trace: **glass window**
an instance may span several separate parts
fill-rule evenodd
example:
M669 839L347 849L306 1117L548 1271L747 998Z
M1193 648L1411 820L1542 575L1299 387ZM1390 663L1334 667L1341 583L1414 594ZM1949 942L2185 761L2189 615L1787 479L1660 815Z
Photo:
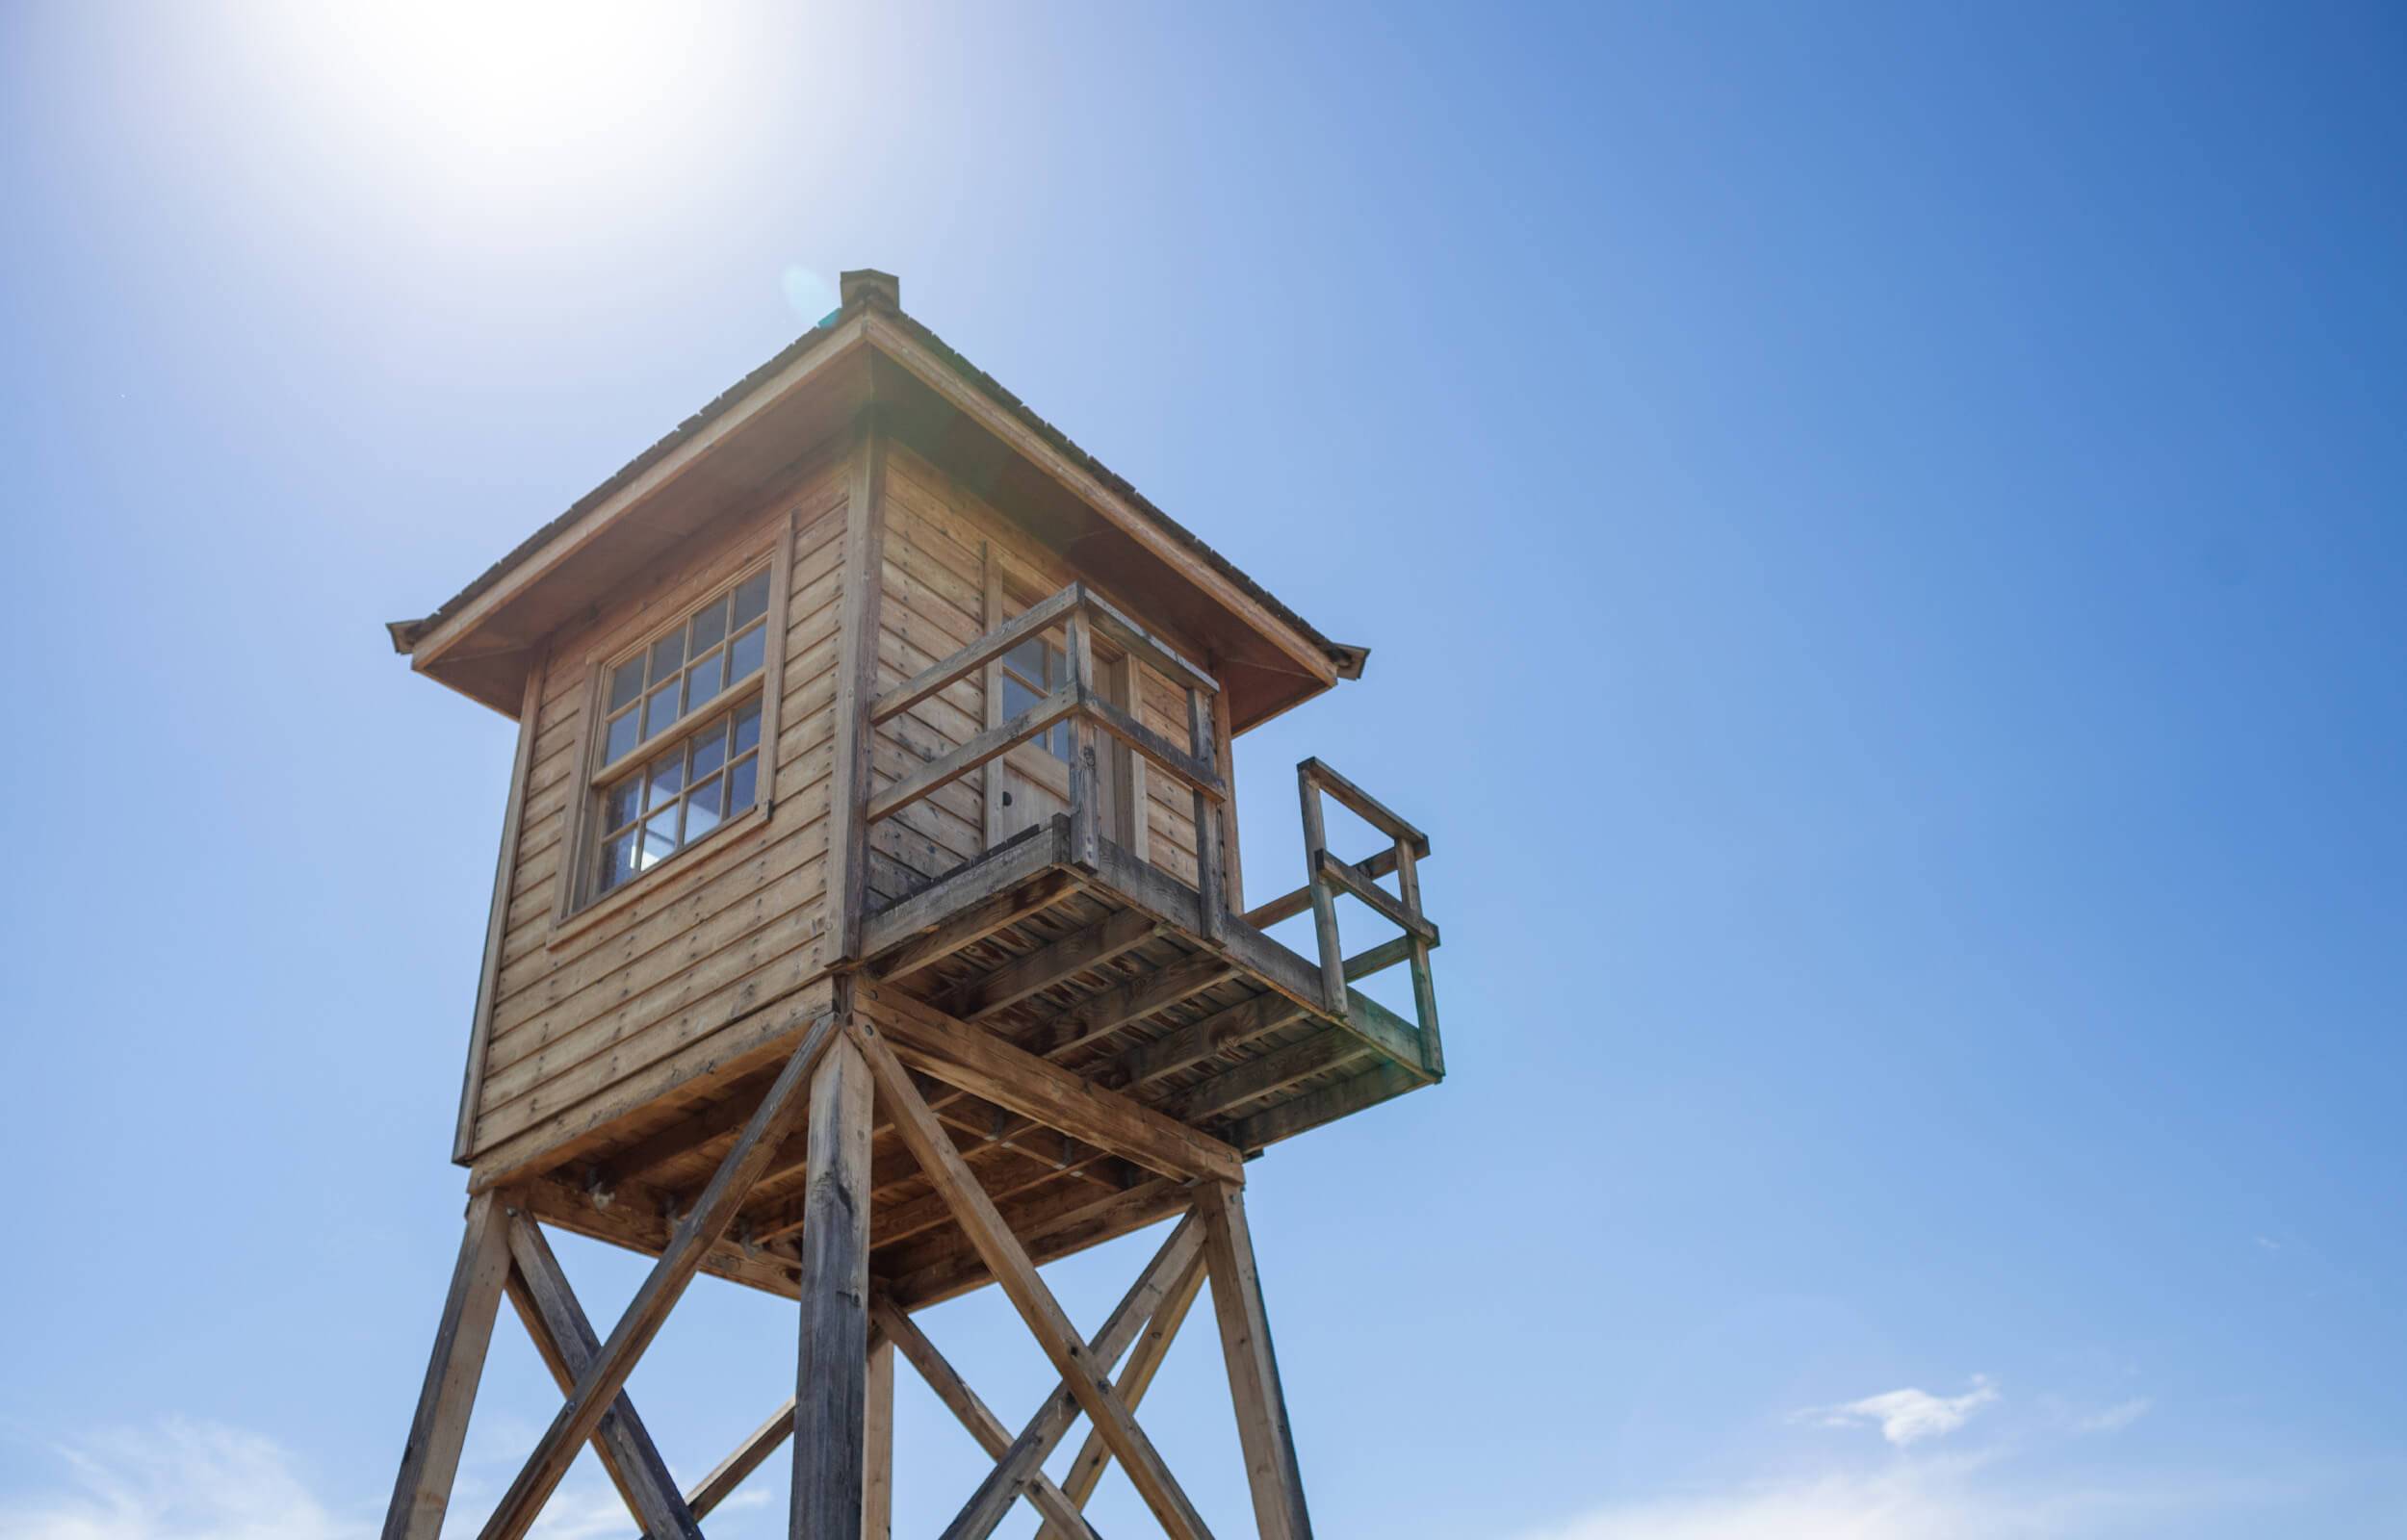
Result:
M770 572L764 569L720 591L636 654L610 667L606 692L603 766L610 770L633 752L704 710L725 693L761 674L765 658Z
M1033 706L1066 680L1066 654L1059 645L1042 636L1027 638L1010 650L1002 659L1001 680L1002 717L1007 721ZM1033 742L1066 763L1072 757L1072 730L1067 720L1054 724Z
M592 814L597 821L590 892L596 896L621 886L754 805L759 793L763 703L759 688L731 707L718 702L763 675L768 633L769 571L764 568L722 589L634 654L609 666L604 692L604 722Z

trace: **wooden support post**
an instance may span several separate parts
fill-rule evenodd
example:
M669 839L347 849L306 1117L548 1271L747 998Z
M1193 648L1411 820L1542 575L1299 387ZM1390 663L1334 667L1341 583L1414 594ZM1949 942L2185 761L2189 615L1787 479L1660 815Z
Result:
M1166 1295L1130 1355L1117 1386L1132 1412L1143 1399L1203 1285L1206 1266L1200 1252ZM1112 1457L1107 1442L1092 1430L1075 1455L1061 1484L1062 1492L1080 1509L1089 1502ZM1036 1540L1076 1540L1076 1534L1048 1522Z
M1298 772L1307 878L1321 965L1325 1009L1339 1021L1347 1018L1347 987L1333 891L1324 871L1322 857L1328 846L1319 786L1312 774L1313 761L1307 759Z
M1102 1432L1141 1496L1174 1540L1208 1540L1209 1529L1111 1385L1107 1366L1078 1335L1027 1253L980 1187L873 1022L856 1016L851 1030L869 1065L881 1099L902 1138L936 1187L953 1206L960 1225L1079 1403Z
M866 412L856 429L846 520L834 715L835 726L827 895L836 911L834 962L858 958L867 893L867 825L865 810L874 783L871 771L874 732L868 717L877 694L877 643L883 578L885 437L873 415Z
M1100 864L1100 785L1096 727L1090 716L1080 713L1069 717L1072 752L1069 762L1069 798L1072 822L1071 863L1084 870L1095 871ZM1092 692L1095 677L1091 628L1084 610L1073 609L1063 622L1068 693L1081 698Z
M1425 1071L1434 1079L1443 1077L1444 1065L1428 940L1409 926L1404 938L1409 960ZM1397 838L1394 847L1395 867L1402 904L1414 919L1424 918L1413 843L1409 839Z
M868 1181L872 1121L870 1074L850 1034L831 1047L814 1078L808 1132L809 1171L802 1245L801 1307L789 1528L790 1540L855 1540L863 1533L867 1484Z
M485 1192L470 1201L463 1237L382 1531L383 1540L437 1540L449 1502L467 1425L510 1261L506 1242L507 1215L495 1192Z
M943 1535L943 1540L985 1540L1001 1521L1028 1474L1039 1470L1075 1420L1080 1404L1065 1381L1047 1399ZM1192 1212L1178 1224L1097 1333L1092 1345L1096 1356L1107 1363L1115 1362L1140 1329L1162 1315L1167 1299L1185 1276L1201 1263L1202 1229Z
M608 1339L595 1355L480 1533L480 1540L521 1540L582 1445L589 1439L709 1251L733 1221L743 1201L803 1112L814 1069L841 1027L833 1012L812 1024L692 1208L676 1225L667 1245Z
M1205 1183L1197 1203L1204 1224L1204 1249L1259 1533L1263 1540L1310 1540L1310 1526L1240 1191L1225 1184Z
M564 1396L571 1390L598 1348L598 1339L536 1221L520 1214L509 1220L508 1242L513 1263L508 1294ZM700 1540L700 1527L627 1394L621 1390L598 1427L591 1444L648 1540Z
M869 1349L866 1389L864 1454L865 1476L862 1526L862 1540L891 1540L893 1489L894 1348L891 1337L874 1341Z
M1226 941L1229 900L1223 858L1222 810L1220 806L1199 789L1191 796L1197 846L1198 893L1204 940L1216 946ZM1211 702L1205 693L1190 685L1186 692L1190 755L1205 764L1217 763Z

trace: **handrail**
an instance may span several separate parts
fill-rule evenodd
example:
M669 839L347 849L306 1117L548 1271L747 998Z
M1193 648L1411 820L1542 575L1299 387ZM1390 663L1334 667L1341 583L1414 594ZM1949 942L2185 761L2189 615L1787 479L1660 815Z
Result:
M1428 835L1314 757L1298 764L1298 783L1306 845L1307 886L1248 912L1249 924L1272 923L1312 910L1327 1011L1344 1019L1350 1008L1350 983L1402 962L1411 965L1424 1072L1432 1078L1443 1077L1443 1063L1429 954L1439 942L1439 932L1423 914L1416 862L1430 854ZM1321 797L1325 792L1390 838L1390 846L1359 863L1347 862L1329 851ZM1342 890L1399 927L1403 936L1350 958L1342 952L1334 900ZM1399 890L1392 895L1375 880L1392 871Z
M1065 678L1052 691L1006 722L986 729L947 753L928 760L866 801L862 810L864 825L890 817L1064 721L1073 724L1070 792L1074 860L1092 868L1099 858L1097 731L1109 734L1189 788L1193 796L1202 915L1206 937L1216 941L1225 934L1220 815L1229 794L1214 751L1214 712L1208 697L1219 693L1219 682L1080 582L1074 582L878 698L867 710L869 728L886 722L1003 655L1025 640L1058 627L1064 631ZM1096 693L1092 635L1099 631L1133 657L1147 661L1185 691L1189 745L1184 749Z

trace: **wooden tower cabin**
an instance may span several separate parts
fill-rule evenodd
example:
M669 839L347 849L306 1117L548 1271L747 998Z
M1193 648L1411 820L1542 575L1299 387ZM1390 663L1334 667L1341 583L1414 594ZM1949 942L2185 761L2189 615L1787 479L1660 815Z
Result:
M1114 1460L1176 1540L1203 1540L1207 1528L1136 1417L1161 1355L1208 1280L1260 1536L1310 1533L1242 1199L1253 1156L1442 1076L1417 865L1429 837L1317 758L1300 764L1303 884L1250 902L1237 859L1232 737L1361 672L1364 651L1331 641L902 311L893 276L845 273L840 309L534 534L430 615L389 628L413 667L520 724L453 1157L469 1170L466 1229L383 1531L388 1540L436 1540L499 1300L513 1304L566 1399L479 1533L518 1540L588 1443L650 1540L695 1535L714 1505L782 1447L792 1463L791 1535L846 1540L888 1534L893 1357L898 1349L996 1460L945 1536L985 1536L1022 1500L1055 1540L1093 1534L1081 1507ZM675 1485L625 1390L632 1369L697 1272L798 1301L796 1395L689 1490ZM1017 1428L1000 1421L929 1343L914 1312L996 1283L1060 1374L1058 1387ZM1166 1237L1106 1320L1073 1323L1038 1270L1049 1260L1168 1220ZM551 1225L658 1259L616 1323L589 1322L545 1242ZM1341 860L1323 836L1326 801L1377 831L1368 859ZM1409 969L1414 1018L1371 1001L1355 983L1393 966ZM1264 929L1309 911L1314 941L1299 953ZM1058 1480L1045 1461L1083 1423L1083 1450ZM1338 898L1383 934L1340 941Z

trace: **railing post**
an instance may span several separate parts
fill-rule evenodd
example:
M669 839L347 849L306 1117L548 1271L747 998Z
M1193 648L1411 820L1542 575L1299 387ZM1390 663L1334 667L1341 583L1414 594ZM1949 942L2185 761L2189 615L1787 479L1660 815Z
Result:
M1095 721L1082 709L1093 689L1094 668L1090 623L1082 603L1072 608L1063 625L1069 686L1082 707L1068 718L1072 735L1072 753L1069 763L1069 794L1072 834L1071 860L1090 872L1100 865L1099 824L1100 779Z
M1308 886L1314 917L1327 1010L1341 1021L1349 1015L1347 986L1333 892L1322 871L1322 853L1328 848L1319 785L1312 773L1312 761L1307 760L1298 770Z
M1225 942L1227 936L1227 903L1220 806L1199 789L1193 792L1192 803L1197 844L1198 886L1204 937L1216 946ZM1197 760L1208 764L1216 762L1212 718L1212 704L1203 691L1191 685L1185 690L1189 726L1189 752Z
M1420 935L1408 929L1405 935L1422 1047L1423 1067L1432 1077L1443 1078L1444 1070L1429 946ZM1417 920L1425 918L1417 877L1416 859L1411 839L1398 836L1394 845L1399 895L1407 911Z

